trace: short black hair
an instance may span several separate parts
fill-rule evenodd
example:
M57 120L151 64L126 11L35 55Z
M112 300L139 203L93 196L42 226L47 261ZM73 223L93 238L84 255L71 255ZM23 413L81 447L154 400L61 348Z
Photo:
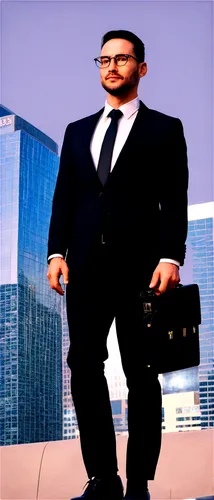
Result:
M140 62L144 62L145 56L145 48L144 44L138 36L131 32L127 30L113 30L108 32L103 36L101 44L101 49L105 43L112 39L117 38L124 39L130 41L134 46L134 50L136 57L139 61Z

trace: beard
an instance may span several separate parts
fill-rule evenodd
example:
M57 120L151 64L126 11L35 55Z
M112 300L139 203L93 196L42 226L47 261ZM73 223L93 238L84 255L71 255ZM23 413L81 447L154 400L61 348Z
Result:
M113 88L109 86L108 87L108 83L101 82L102 86L106 92L113 96L120 96L118 97L124 96L134 87L138 84L139 80L138 74L137 71L132 76L132 78L124 83L122 83L119 87Z

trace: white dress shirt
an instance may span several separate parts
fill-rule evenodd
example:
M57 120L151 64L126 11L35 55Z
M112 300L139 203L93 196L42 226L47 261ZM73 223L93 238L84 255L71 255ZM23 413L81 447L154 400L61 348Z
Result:
M111 164L111 170L113 169L115 164L122 149L127 139L137 115L139 108L139 99L138 97L120 106L119 109L122 111L123 115L118 121L118 126L117 133L114 145ZM111 118L107 116L113 107L109 105L106 100L104 111L99 120L94 131L91 141L90 148L93 161L96 169L97 169L101 148L105 134L111 122ZM159 262L166 262L170 263L175 264L179 267L181 263L175 260L167 258L161 258ZM63 257L63 255L57 253L49 256L48 260L54 257Z

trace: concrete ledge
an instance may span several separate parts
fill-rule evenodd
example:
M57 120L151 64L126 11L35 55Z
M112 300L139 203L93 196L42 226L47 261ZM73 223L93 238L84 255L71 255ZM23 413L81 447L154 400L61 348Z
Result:
M80 494L87 479L82 459L79 440L51 442L1 447L1 500L68 500L73 496ZM150 481L149 485L152 499L180 499L210 496L214 494L214 430L208 430L163 434L161 453L154 481ZM125 484L125 464L127 436L117 436L119 472Z

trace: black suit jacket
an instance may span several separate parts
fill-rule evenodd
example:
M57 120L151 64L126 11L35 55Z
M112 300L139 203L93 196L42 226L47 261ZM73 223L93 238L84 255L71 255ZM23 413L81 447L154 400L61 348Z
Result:
M90 142L95 128L103 109L92 115L69 124L65 133L61 154L59 171L53 201L48 244L48 256L54 253L60 253L65 256L70 270L76 275L83 270L89 257L100 243L101 235L104 230L111 241L114 254L119 266L125 265L128 270L142 271L144 267L152 273L160 258L169 258L177 260L183 265L185 254L185 242L187 234L187 199L188 173L186 144L180 120L150 109L140 101L140 108L128 138L104 187L99 180L90 151Z

